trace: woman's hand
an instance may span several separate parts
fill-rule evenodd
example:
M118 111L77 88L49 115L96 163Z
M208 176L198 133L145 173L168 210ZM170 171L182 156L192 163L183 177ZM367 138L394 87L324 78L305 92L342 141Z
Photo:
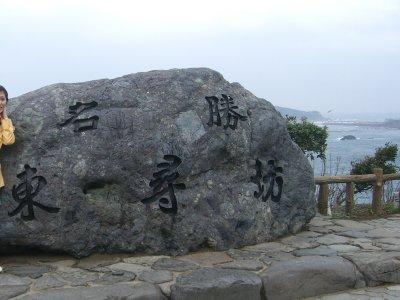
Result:
M8 118L6 108L6 106L4 106L3 110L0 114L0 118L3 119Z

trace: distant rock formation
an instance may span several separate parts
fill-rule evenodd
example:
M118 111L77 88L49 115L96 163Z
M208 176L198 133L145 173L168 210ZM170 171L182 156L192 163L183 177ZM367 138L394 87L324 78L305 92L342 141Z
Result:
M329 120L329 119L322 116L320 112L316 111L304 111L276 106L274 107L280 112L283 117L285 117L285 115L294 116L298 119L305 117L310 121L324 121Z
M341 138L339 139L342 140L356 140L357 138L353 135L348 135L344 136Z

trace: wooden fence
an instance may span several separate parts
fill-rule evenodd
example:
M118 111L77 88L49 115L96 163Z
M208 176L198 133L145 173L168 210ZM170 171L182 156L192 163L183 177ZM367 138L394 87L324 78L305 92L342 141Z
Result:
M328 207L329 188L329 184L334 183L346 183L346 214L351 214L353 203L355 187L356 183L373 183L372 206L374 213L380 213L381 211L382 204L383 186L386 181L396 180L400 180L400 173L392 174L383 174L383 169L377 168L373 170L374 174L358 175L328 176L315 176L315 184L319 185L318 204L318 210L321 214L326 215Z

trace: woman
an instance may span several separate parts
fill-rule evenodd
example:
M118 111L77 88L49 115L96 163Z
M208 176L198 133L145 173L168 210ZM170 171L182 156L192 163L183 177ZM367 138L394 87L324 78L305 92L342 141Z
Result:
M7 91L4 87L0 85L0 118L1 122L0 131L0 149L3 144L6 145L10 145L14 143L15 141L14 131L15 129L12 123L11 119L8 118L6 109L6 105L8 101L8 95ZM0 166L0 189L2 190L5 184L4 185L4 180L1 171L1 164ZM1 191L0 193L0 198L1 196Z
M8 101L8 92L4 87L0 85L0 118L1 122L0 131L0 149L2 144L9 145L15 143L14 128L11 119L8 118L6 109L6 105ZM0 166L0 203L1 201L1 196L4 186L4 180L1 171L1 164ZM0 265L0 273L2 272L2 268Z

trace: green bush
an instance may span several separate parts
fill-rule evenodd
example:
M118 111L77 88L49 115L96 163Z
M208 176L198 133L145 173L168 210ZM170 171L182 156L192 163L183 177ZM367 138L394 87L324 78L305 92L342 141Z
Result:
M286 115L287 128L292 140L298 145L306 156L311 158L312 160L315 159L315 154L317 158L325 159L325 154L327 147L327 143L328 133L327 126L321 127L316 125L311 122L308 122L306 118L302 118L299 123L294 116L290 116Z
M384 147L380 147L376 149L374 156L366 156L362 159L357 161L351 162L352 168L350 174L355 175L372 174L374 168L382 168L384 174L396 173L399 168L395 165L395 161L397 157L398 149L398 144L386 143ZM366 183L361 184L356 184L356 193L363 192L372 189L372 184Z

